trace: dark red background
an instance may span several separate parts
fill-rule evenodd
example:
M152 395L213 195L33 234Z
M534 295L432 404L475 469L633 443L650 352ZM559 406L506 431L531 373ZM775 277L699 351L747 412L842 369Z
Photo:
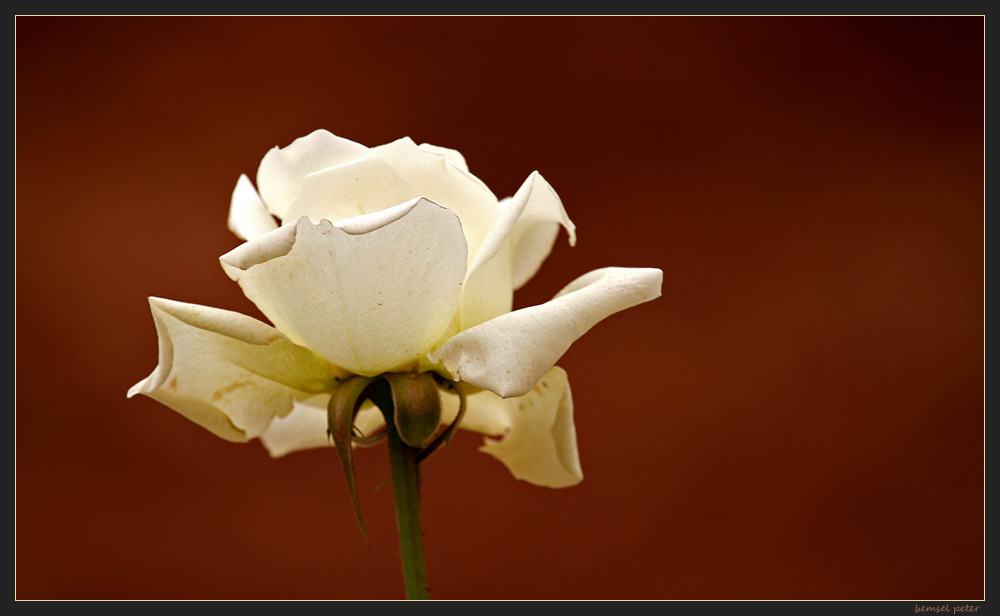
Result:
M361 501L372 541L366 546L354 522L344 479L331 449L270 460L260 444L230 445L147 398L125 399L126 390L156 366L156 335L145 297L153 295L257 314L216 260L239 242L225 227L229 197L240 172L253 176L264 152L321 127L372 147L404 136L457 149L498 196L510 195L537 168L555 187L579 230L579 244L570 249L563 234L541 273L514 299L518 307L542 302L582 272L609 265L663 268L663 297L598 324L559 361L571 377L584 482L570 489L548 490L514 480L500 463L477 451L479 436L465 432L424 467L424 519L432 595L442 599L972 599L984 595L984 20L980 17L836 18L16 18L16 597L21 598L402 598L385 447L358 454Z

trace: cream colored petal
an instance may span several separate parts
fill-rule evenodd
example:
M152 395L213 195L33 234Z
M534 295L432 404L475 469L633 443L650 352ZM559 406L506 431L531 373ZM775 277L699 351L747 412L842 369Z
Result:
M285 219L289 205L298 193L302 179L309 174L365 156L370 151L367 147L349 140L336 136L324 130L319 130L298 139L285 148L275 147L265 155L258 169L257 176L257 185L264 203L269 211L278 218Z
M466 330L511 311L513 291L521 286L534 275L551 250L561 224L568 231L570 245L576 244L575 227L566 214L558 195L539 173L533 171L513 197L502 202L500 214L474 256L466 277L463 294L460 330Z
M461 429L477 432L481 434L499 438L508 430L510 425L504 405L498 404L496 400L503 400L493 393L489 391L467 386L460 383L456 385L473 391L466 394L466 410L460 425ZM441 401L441 417L442 425L449 425L456 419L460 404L458 394L442 390Z
M443 156L458 167L465 172L469 171L468 167L463 155L456 150L433 145L427 143L423 143L419 145L420 148L432 153Z
M323 395L304 401L295 401L293 409L286 417L275 416L259 439L272 457L280 457L292 452L323 447L334 447L333 442L328 433L328 415L327 406L330 396ZM381 431L385 424L381 411L370 402L366 402L356 415L354 424L358 434L371 436Z
M286 213L289 221L301 216L337 221L386 209L419 197L425 197L454 211L459 217L472 254L485 236L499 212L497 199L482 182L441 155L419 148L408 137L371 150L368 155L348 163L313 173L303 179L299 193Z
M415 368L448 326L458 306L465 271L467 250L459 219L452 211L425 199L416 199L398 206L333 224L327 220L316 222L307 217L243 245L220 258L225 270L281 332L350 372L366 376Z
M469 397L466 415L460 427L477 431L488 435L481 450L495 457L505 464L515 477L538 485L555 488L573 485L583 480L577 449L572 397L565 370L554 366L544 374L533 389L523 396L504 399L488 391L480 392Z
M228 228L241 239L246 240L253 239L277 228L277 223L264 206L257 192L246 175L241 175L233 192L228 220Z
M512 265L510 258L505 258L510 248L504 247L498 257L478 266L475 272L468 276L464 284L460 315L461 319L459 330L466 330L499 316L510 312L513 306Z
M258 436L265 430L273 417L289 414L295 398L303 399L332 388L345 373L310 350L294 344L276 330L252 318L233 312L158 298L149 299L159 338L159 364L151 375L131 388L127 395L144 394L159 401L227 440L242 441Z
M569 218L556 192L543 177L534 171L506 206L514 210L523 209L510 237L514 258L514 272L513 289L517 290L533 277L550 253L561 225L567 230L570 247L576 244L576 233L575 226Z
M505 314L456 335L429 356L432 362L441 363L450 371L454 378L491 391L505 398L527 394L544 373L555 364L572 343L597 323L616 312L659 297L663 273L657 269L606 268L584 275L569 285L552 300L544 304Z
M327 432L328 422L326 404L329 399L329 394L316 399L325 402L321 408L312 401L295 403L291 412L283 417L275 416L268 427L260 436L260 440L272 457L280 457L295 451L321 447L334 446Z
M575 226L568 217L558 196L549 183L536 171L529 176L512 198L503 201L500 215L477 252L470 267L470 276L480 267L498 255L504 247L509 247L513 260L514 289L519 288L534 275L550 252L560 226L564 227L569 235L569 242L572 247L576 241Z

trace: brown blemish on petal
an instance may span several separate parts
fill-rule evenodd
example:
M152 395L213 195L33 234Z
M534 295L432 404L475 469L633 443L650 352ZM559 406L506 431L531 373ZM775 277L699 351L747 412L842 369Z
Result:
M248 380L237 381L230 384L223 388L221 388L214 393L211 398L211 402L216 402L220 400L224 397L241 388L251 386L252 382Z

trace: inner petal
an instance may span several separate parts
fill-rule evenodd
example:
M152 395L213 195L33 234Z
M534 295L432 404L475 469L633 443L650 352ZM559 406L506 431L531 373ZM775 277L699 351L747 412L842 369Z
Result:
M467 246L459 218L449 209L425 199L416 199L389 209L338 223L301 217L294 226L284 227L242 246L221 258L224 269L280 331L337 365L357 374L368 376L415 368L448 326L458 307L467 260Z
M479 180L443 155L419 147L411 140L405 138L371 150L368 155L350 162L313 173L303 178L298 194L288 210L286 221L292 221L303 215L336 221L385 209L418 197L424 197L448 207L458 215L467 239L471 254L476 251L499 213L499 204L492 192Z

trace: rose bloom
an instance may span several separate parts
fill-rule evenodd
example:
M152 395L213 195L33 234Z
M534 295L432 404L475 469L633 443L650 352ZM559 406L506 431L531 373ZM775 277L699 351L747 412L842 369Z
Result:
M544 304L512 312L512 294L537 272L563 226L574 244L575 230L554 190L537 172L530 175L513 197L500 200L471 172L459 152L403 139L372 149L320 130L266 154L258 169L256 190L245 175L239 178L232 199L228 227L246 242L220 258L222 267L274 326L225 310L155 298L150 303L159 338L159 364L152 373L127 392L152 397L223 438L241 442L258 437L273 457L308 448L330 446L327 405L334 390L352 376L435 372L462 389L467 404L458 427L486 434L482 450L502 461L516 477L543 486L564 487L582 480L573 421L573 403L566 373L554 365L573 342L604 317L659 296L663 272L657 269L605 268L582 275ZM355 433L374 436L384 428L384 417L368 402L355 417ZM455 421L459 409L458 396L442 390L442 425Z

